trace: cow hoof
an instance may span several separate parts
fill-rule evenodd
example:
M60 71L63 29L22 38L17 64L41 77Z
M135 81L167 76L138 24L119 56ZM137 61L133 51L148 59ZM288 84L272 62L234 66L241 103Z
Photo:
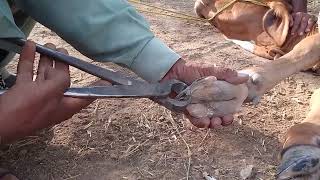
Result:
M302 72L314 75L315 76L320 76L320 69L308 68L310 69L304 70Z
M320 63L317 63L317 64L310 68L302 71L303 72L310 73L316 76L320 76Z
M278 168L278 171L276 177L277 180L319 180L320 178L320 148L313 146L306 145L303 145L299 146L295 146L288 149L283 155L281 164Z
M319 76L320 76L320 63L317 64L311 68L312 71L314 75Z
M239 71L239 73L246 74L248 74L250 78L248 82L246 84L248 88L248 96L245 102L251 102L255 105L256 105L260 102L261 96L265 93L266 89L267 80L264 77L260 72L259 69L249 69L245 70Z

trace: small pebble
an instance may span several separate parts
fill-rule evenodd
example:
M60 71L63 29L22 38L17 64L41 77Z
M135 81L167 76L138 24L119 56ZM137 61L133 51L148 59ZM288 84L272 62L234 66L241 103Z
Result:
M253 178L254 174L254 166L252 165L250 165L248 166L242 170L241 169L240 175L243 180L246 180L250 178Z

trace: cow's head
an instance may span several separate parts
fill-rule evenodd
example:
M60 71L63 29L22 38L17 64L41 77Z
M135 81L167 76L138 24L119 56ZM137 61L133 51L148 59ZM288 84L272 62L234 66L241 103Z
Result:
M288 4L281 0L264 0L263 3L267 6L263 6L248 2L244 2L240 0L234 3L213 18L214 14L230 0L196 0L195 9L197 15L203 18L210 19L210 23L222 32L228 39L236 39L246 41L254 41L260 45L276 45L280 47L284 44L289 30L290 17L291 6Z

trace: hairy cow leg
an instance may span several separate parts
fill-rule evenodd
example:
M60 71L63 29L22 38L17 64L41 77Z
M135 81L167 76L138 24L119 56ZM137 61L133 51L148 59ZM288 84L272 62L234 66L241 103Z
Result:
M246 73L250 75L251 79L247 84L249 89L249 95L247 100L251 101L258 98L271 89L277 84L286 78L294 74L311 67L318 63L320 59L320 34L317 34L306 38L298 44L297 44L293 50L276 60L266 64L264 66L242 70L241 73Z
M278 169L278 173L277 175L279 180L291 179L302 180L306 179L311 180L316 180L320 179L320 88L314 92L310 101L310 110L307 115L307 117L303 120L301 124L297 124L289 129L285 137L285 140L283 146L283 150L281 158L282 160L281 164Z
M307 180L319 179L320 175L320 148L318 147L320 143L320 90L316 90L311 101L311 109L306 119L301 123L290 128L285 139L281 165L279 167L278 179L309 179ZM252 81L248 82L249 94L248 99L252 100L264 94L264 93L272 88L281 81L293 74L305 69L309 68L316 64L320 59L320 33L306 38L302 41L289 53L281 57L276 61L269 63L262 67L245 70L243 72L250 74Z
M226 38L226 40L232 41L234 43L238 45L244 49L260 57L267 58L265 59L273 60L277 59L283 55L285 54L280 48L273 46L275 47L269 47L256 45L252 42L248 41L243 41L234 39L230 39Z

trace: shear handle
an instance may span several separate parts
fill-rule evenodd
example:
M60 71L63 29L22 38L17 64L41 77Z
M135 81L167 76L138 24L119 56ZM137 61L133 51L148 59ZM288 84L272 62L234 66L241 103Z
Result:
M106 69L90 63L68 55L62 53L38 44L36 44L36 51L41 54L51 57L58 61L62 62L79 69L90 74L100 78L104 80L108 81L113 84L132 85L132 84L141 83L142 81L131 79L130 79L121 73ZM6 41L14 45L20 46L20 50L16 49L18 48L13 48L16 52L20 54L21 52L20 53L21 48L25 45L26 41L27 40L21 39L13 39L9 38L11 39L3 39Z

